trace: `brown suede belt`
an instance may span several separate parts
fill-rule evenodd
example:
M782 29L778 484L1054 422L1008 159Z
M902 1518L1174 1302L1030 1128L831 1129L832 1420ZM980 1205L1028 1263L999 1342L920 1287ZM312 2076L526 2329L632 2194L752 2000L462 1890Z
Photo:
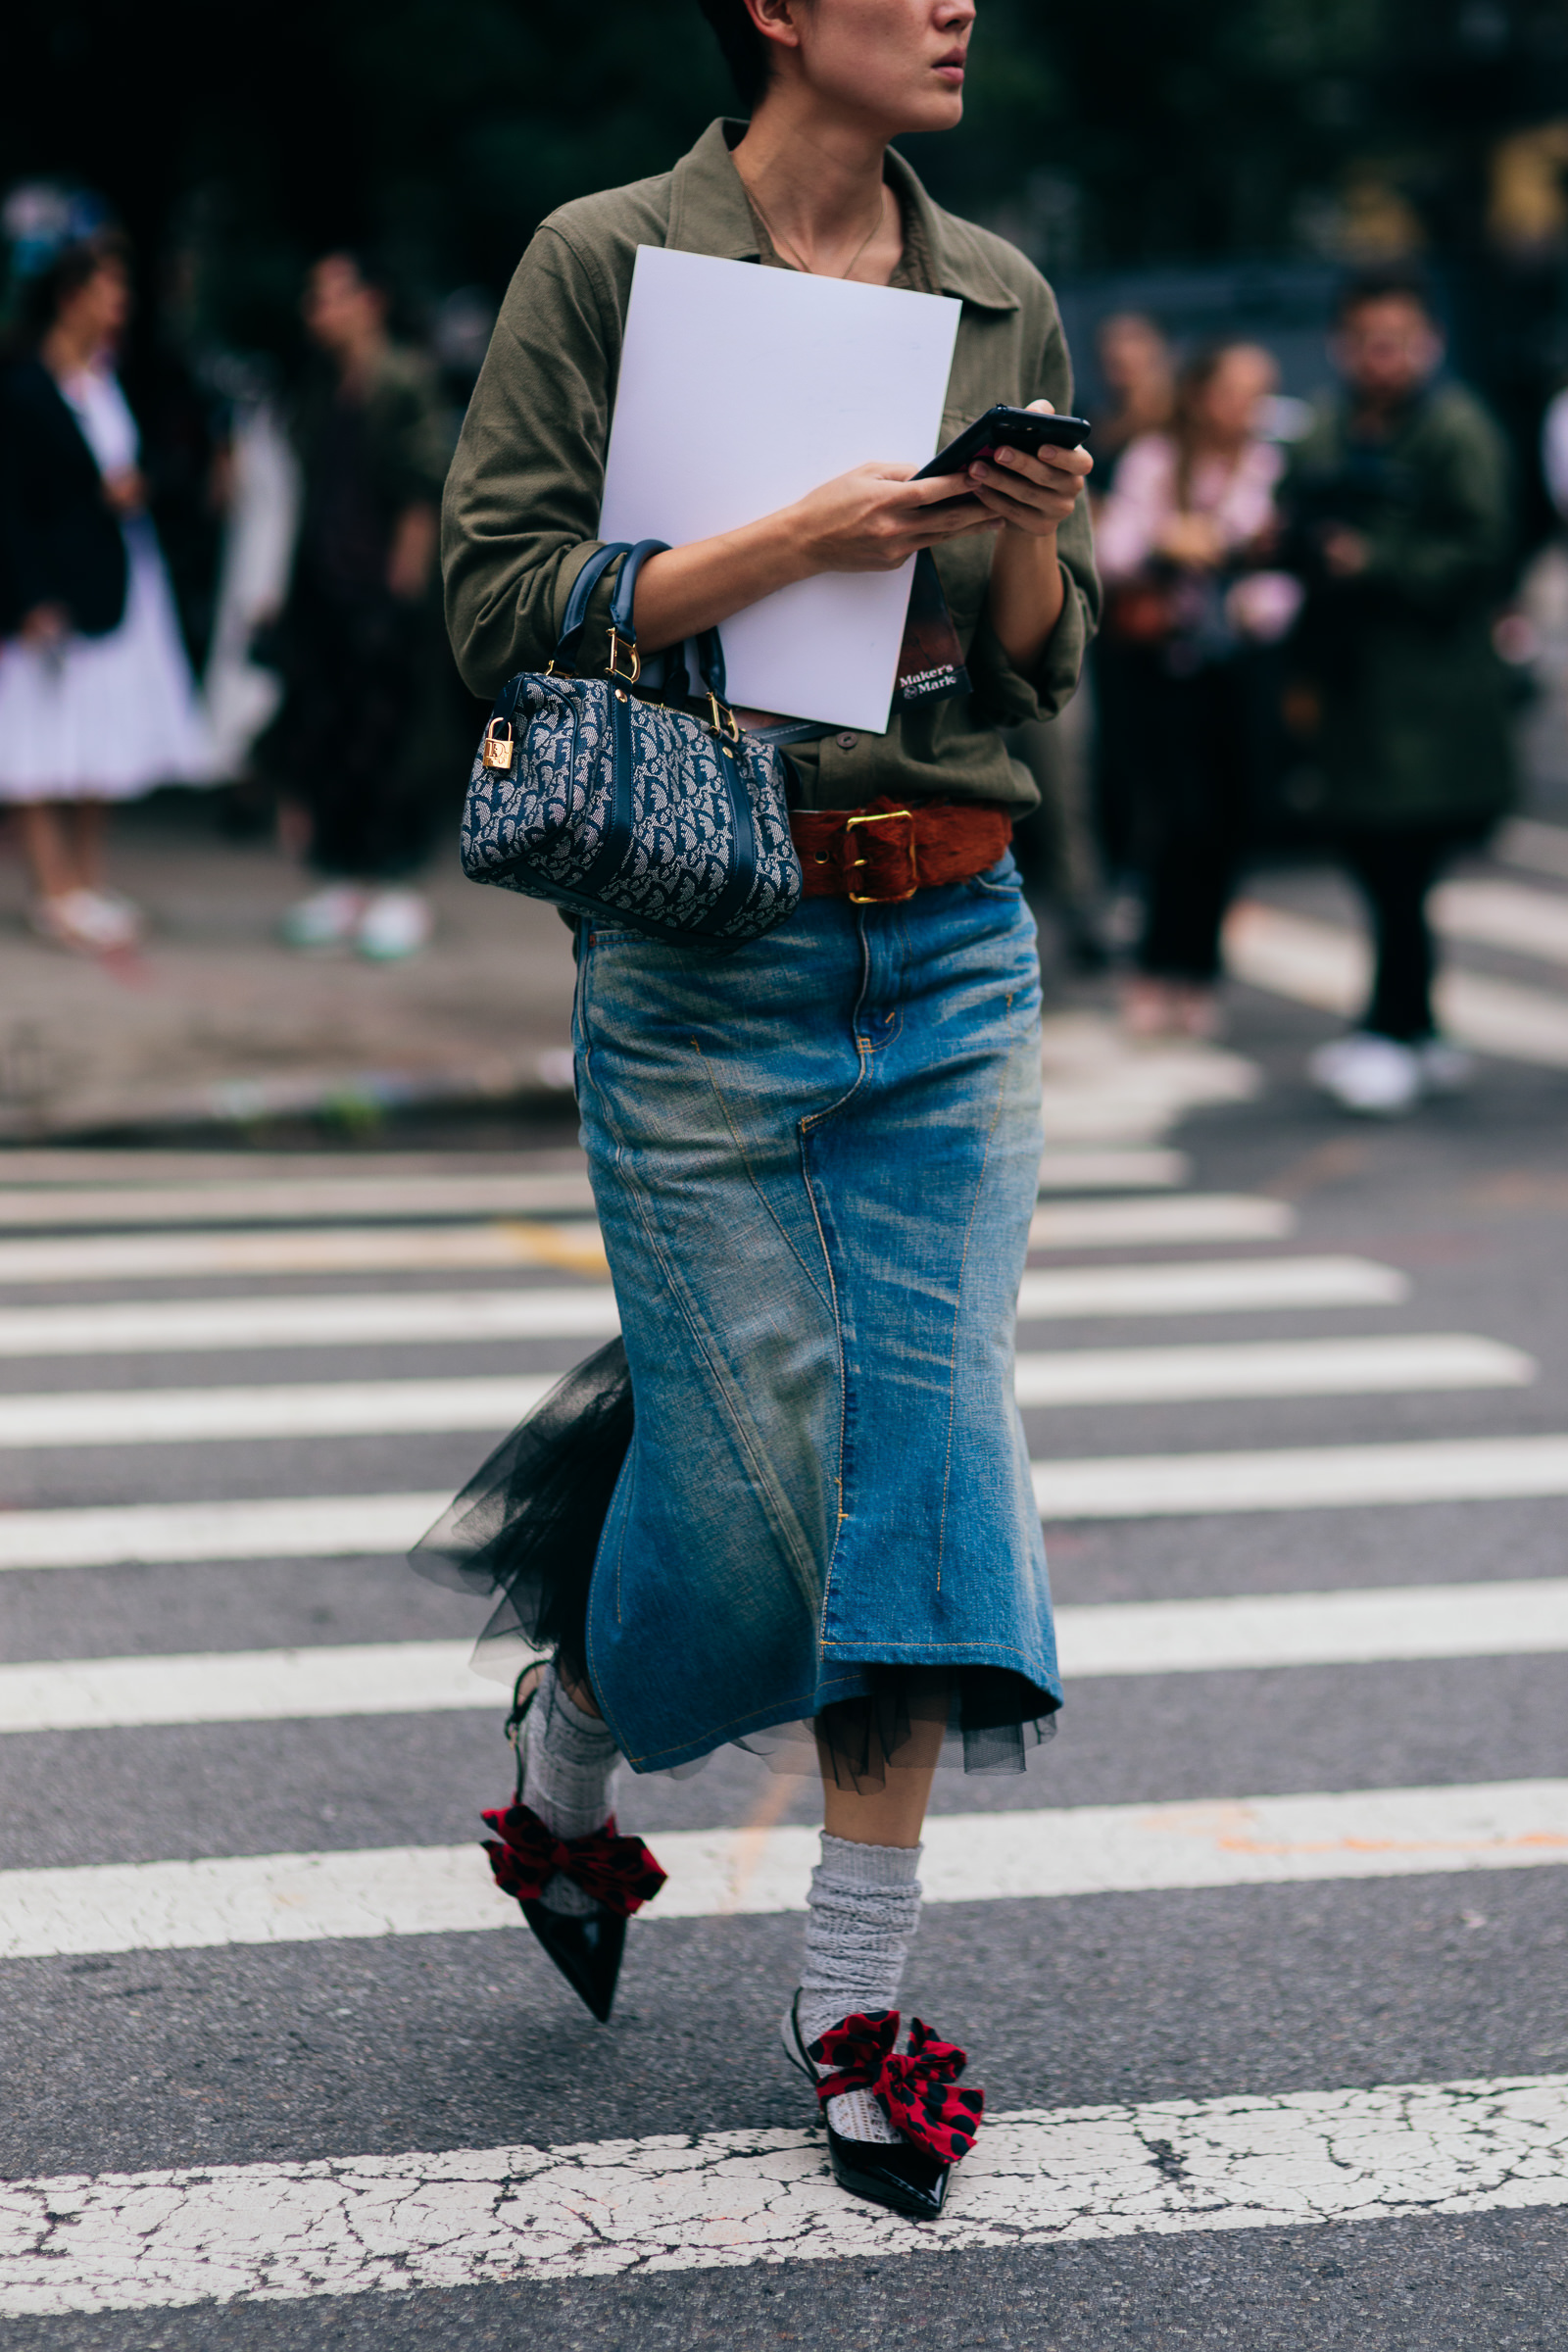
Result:
M856 904L892 904L912 898L918 890L968 880L998 862L1011 843L1012 814L1005 807L981 803L924 803L910 808L882 797L859 809L792 810L791 831L802 861L806 897L844 896Z

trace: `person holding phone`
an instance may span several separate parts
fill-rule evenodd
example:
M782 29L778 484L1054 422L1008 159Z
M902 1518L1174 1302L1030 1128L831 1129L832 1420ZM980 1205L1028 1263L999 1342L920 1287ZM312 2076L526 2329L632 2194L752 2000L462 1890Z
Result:
M549 1834L589 1858L606 1832L616 1756L640 1772L691 1762L727 1741L780 1741L794 1727L824 1786L825 1830L785 2044L825 2102L835 2175L852 2193L930 2216L979 2121L956 2052L918 2028L895 2057L900 1976L918 1911L921 1821L946 1740L972 1766L1020 1767L1060 1704L1041 1531L1013 1392L1013 1321L1041 1152L1039 961L1007 838L1037 796L998 730L1059 710L1073 692L1100 608L1083 491L1092 461L1081 447L1004 448L936 478L877 456L754 524L650 558L636 585L635 627L643 649L671 648L794 581L824 572L884 572L930 549L963 652L963 690L895 714L885 734L844 729L794 742L794 825L808 891L798 913L764 938L716 958L589 920L577 924L576 1071L583 1129L630 1365L636 1430L601 1534L578 1649L545 1671L528 1714L524 1802ZM564 206L537 231L505 302L447 485L443 537L448 618L460 666L476 694L550 660L575 577L593 554L617 363L637 246L648 243L960 300L943 443L998 403L1046 415L1072 409L1071 367L1052 291L1013 246L938 209L890 140L959 122L975 0L703 0L751 119L713 123L671 172ZM591 1968L597 1900L563 1867L545 1892ZM595 589L583 645L607 646L610 581Z

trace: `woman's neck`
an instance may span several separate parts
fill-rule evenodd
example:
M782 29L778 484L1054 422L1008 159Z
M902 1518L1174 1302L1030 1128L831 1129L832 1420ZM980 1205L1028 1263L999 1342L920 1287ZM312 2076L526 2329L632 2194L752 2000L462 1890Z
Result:
M389 347L389 340L384 332L378 329L342 348L333 355L341 391L352 400L365 397Z
M902 225L897 201L884 179L885 137L862 119L826 113L814 95L776 83L759 108L732 160L783 258L814 273L887 283L902 252Z
M65 320L56 322L43 337L38 348L38 356L46 370L58 381L63 382L90 368L102 359L102 347L97 335L74 329Z

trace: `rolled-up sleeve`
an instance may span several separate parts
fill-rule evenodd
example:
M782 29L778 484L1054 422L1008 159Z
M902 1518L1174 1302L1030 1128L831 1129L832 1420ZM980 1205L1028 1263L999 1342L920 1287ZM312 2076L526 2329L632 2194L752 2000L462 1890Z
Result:
M1102 603L1087 496L1080 496L1071 515L1056 536L1063 590L1062 612L1039 658L1026 673L1014 667L1003 647L986 607L982 609L967 658L976 716L984 725L1004 727L1060 714L1078 687L1088 647L1098 629ZM1035 388L1027 392L1026 403L1047 398L1058 413L1072 412L1074 377L1060 319L1052 301Z
M553 654L575 576L595 550L613 377L611 353L619 349L618 310L612 290L561 233L547 225L533 238L513 279L467 412L447 481L443 506L442 552L446 619L459 669L472 692L488 698L519 668L542 668ZM609 583L602 583L589 615L608 620Z

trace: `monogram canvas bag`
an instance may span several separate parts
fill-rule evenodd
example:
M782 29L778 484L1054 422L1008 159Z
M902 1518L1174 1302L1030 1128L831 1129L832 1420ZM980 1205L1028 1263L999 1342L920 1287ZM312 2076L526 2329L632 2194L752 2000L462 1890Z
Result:
M636 573L661 542L600 548L575 580L555 659L544 673L519 672L503 688L478 748L462 823L461 856L466 874L667 942L725 951L762 935L796 909L803 884L785 804L786 762L778 748L741 730L726 703L722 649L715 629L698 641L709 717L633 695L641 670L632 620ZM615 559L624 558L613 593L606 676L569 675L593 589Z

